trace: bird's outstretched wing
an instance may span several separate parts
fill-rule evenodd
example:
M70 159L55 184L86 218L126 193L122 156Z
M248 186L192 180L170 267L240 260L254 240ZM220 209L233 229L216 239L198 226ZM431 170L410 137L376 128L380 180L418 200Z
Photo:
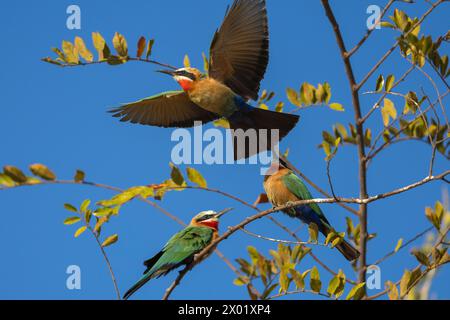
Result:
M187 227L172 237L167 243L159 255L158 259L152 259L148 260L144 263L147 267L147 272L153 276L151 277L158 277L164 275L180 265L184 263L202 250L211 242L213 235L213 230L208 228L200 227Z
M132 103L123 105L110 111L114 117L120 118L120 121L125 122L137 123L145 125L164 127L181 127L185 128L194 126L194 121L201 121L205 123L218 119L220 116L201 108L191 101L185 92L181 91L166 92Z
M210 49L210 55L209 76L224 83L229 87L237 94L247 99L257 99L261 81L264 77L267 67L269 59L269 38L267 12L265 0L235 0L232 6L229 10L221 27L215 34Z

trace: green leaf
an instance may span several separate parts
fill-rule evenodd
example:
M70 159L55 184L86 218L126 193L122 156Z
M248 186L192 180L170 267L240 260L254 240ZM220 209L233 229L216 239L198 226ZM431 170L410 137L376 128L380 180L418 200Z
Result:
M383 88L385 82L384 79L383 75L381 75L377 78L376 87L376 92L381 92Z
M124 36L121 34L117 32L116 32L113 38L113 45L117 52L120 57L128 57L128 47L127 42Z
M48 181L52 181L56 180L56 176L49 168L42 164L32 164L34 165L30 165L29 169L34 175L39 177L43 179Z
M136 57L140 59L142 56L146 47L146 38L143 36L141 36L138 41L137 46L137 52Z
M203 176L196 169L188 167L187 170L187 175L189 180L197 185L202 188L207 188L207 183Z
M332 103L329 105L330 109L341 112L344 112L345 110L345 109L342 104L338 103Z
M106 247L111 245L117 242L118 240L118 234L113 234L115 235L112 235L108 237L103 241L102 246L102 247Z
M18 168L13 166L8 165L3 167L4 171L4 174L11 178L13 180L18 183L25 183L27 180L27 178L23 172Z
M320 279L320 275L318 270L317 267L314 266L311 271L310 278L310 286L313 291L317 293L318 293L321 291L322 283Z
M74 235L75 238L79 237L81 234L85 232L87 228L86 226L83 226L78 229L77 230Z
M102 61L108 59L111 53L109 48L107 45L105 40L102 35L98 32L93 32L92 34L92 38L93 44L98 54L98 61Z
M355 300L359 300L364 296L365 290L365 282L363 282L356 285L351 289L346 298L346 300L351 300L351 299Z
M386 80L386 85L385 90L386 88L386 92L390 92L392 90L395 80L395 76L393 75L389 75Z
M74 181L78 183L84 182L85 178L85 173L83 171L79 170L77 170L75 175L74 177Z
M70 204L66 203L65 205L64 203L64 208L69 211L71 212L78 213L78 211L76 207Z
M80 221L82 219L79 217L75 216L73 217L69 217L65 219L63 223L66 225L71 225L76 223Z
M92 52L88 50L83 39L82 38L77 36L74 41L75 47L79 54L84 60L88 62L92 62L94 57L93 56Z
M294 105L294 106L301 107L302 104L299 95L299 93L295 90L291 88L287 88L286 91L287 96L290 103Z
M169 164L172 170L171 171L171 178L174 183L179 186L181 186L183 185L185 181L183 176L181 172L178 167L177 167L172 163Z
M150 39L148 42L147 46L146 55L146 59L149 59L150 55L151 56L154 43L155 43L155 40L154 39Z

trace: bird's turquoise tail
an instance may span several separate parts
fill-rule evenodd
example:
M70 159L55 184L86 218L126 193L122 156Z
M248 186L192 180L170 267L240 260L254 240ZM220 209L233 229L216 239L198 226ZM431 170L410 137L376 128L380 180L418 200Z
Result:
M126 300L130 297L138 290L144 285L151 279L153 274L150 272L146 274L140 279L140 280L127 291L123 297L124 300Z
M240 140L239 136L233 133L233 139L235 156L235 160L248 158L261 152L272 150L274 146L286 136L296 125L299 119L299 116L295 115L271 111L258 108L254 108L246 104L245 107L236 112L229 118L230 128L235 132L240 129L245 132L250 129L256 130L256 134L257 140L251 144L247 138L245 141ZM261 141L261 136L260 134L262 129L267 129L267 141ZM272 136L272 131L277 130L279 141L273 141ZM265 143L265 148L261 147L261 142Z

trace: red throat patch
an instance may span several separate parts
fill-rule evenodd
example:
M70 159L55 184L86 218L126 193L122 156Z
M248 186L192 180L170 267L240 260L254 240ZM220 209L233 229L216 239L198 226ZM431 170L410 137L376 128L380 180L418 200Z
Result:
M207 220L199 222L199 224L200 224L215 230L217 231L219 226L219 222L216 220L209 219L211 220Z
M178 81L179 85L182 87L185 92L189 91L192 87L193 85L193 81L189 80L188 80L183 79Z

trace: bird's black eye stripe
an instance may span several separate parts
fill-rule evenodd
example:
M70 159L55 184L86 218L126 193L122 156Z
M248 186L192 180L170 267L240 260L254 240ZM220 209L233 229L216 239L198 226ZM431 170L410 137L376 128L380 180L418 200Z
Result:
M185 70L180 70L182 71L178 71L177 70L176 75L181 76L183 76L189 78L194 81L195 79L196 81L196 78L194 74L190 73L189 72Z
M206 215L201 217L199 220L200 221L202 221L210 219L214 217L215 215L213 214L209 214L211 215Z

